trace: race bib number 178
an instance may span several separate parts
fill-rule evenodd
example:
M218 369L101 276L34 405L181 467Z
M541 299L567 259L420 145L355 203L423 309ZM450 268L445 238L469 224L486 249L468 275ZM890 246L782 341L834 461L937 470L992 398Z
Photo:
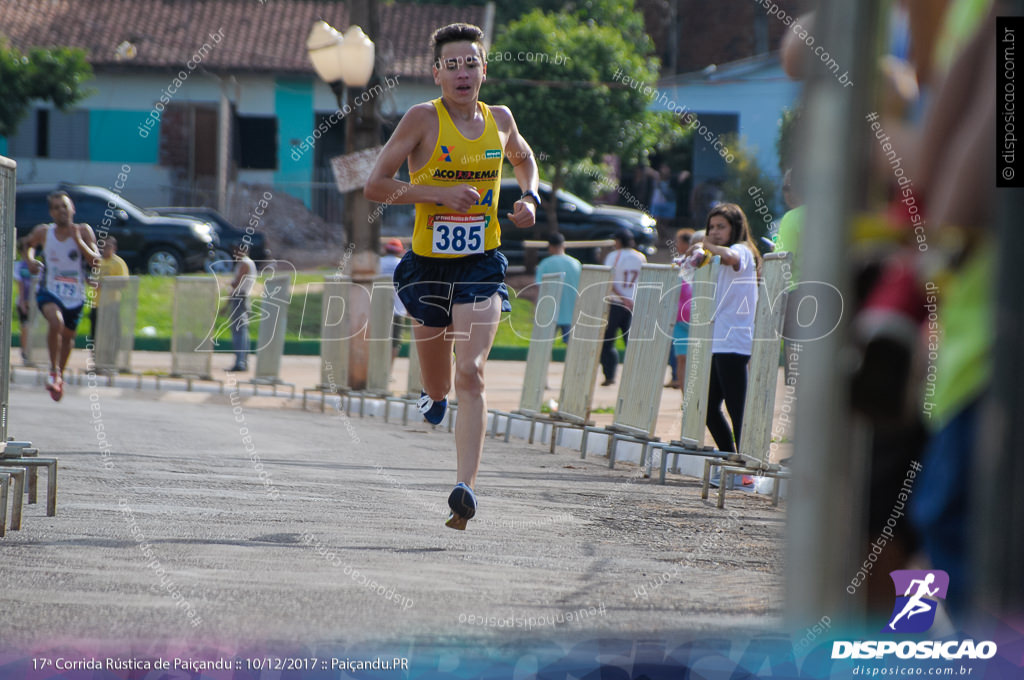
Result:
M458 255L479 254L484 252L484 237L488 216L484 215L435 215L433 219L432 232L432 252L436 254L449 254Z
M58 274L54 279L54 293L60 298L73 298L78 291L78 280L77 276L62 275Z

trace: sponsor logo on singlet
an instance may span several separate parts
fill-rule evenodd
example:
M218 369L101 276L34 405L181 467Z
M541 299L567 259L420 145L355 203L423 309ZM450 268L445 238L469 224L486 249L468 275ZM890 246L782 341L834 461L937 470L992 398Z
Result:
M500 170L489 170L477 171L453 169L435 169L433 176L434 179L444 179L460 181L471 181L492 180L499 177Z

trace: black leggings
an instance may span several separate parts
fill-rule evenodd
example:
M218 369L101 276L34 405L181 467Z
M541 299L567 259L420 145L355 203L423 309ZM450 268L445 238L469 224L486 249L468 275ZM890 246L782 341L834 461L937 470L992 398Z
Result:
M736 452L736 444L740 440L745 399L747 387L747 364L750 356L731 353L714 353L712 359L709 392L709 399L706 423L719 451ZM733 438L733 434L721 410L723 399L735 430L735 444Z
M628 337L631 325L632 311L622 305L610 304L607 322L600 359L604 376L607 381L615 380L619 357L615 344L619 331L621 330L624 344L628 343Z

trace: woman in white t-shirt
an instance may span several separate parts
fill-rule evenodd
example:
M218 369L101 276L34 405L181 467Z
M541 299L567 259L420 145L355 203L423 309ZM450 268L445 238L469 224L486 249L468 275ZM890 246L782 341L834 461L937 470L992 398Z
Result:
M235 243L231 250L236 263L234 277L230 285L231 290L228 302L228 310L232 339L232 347L236 357L234 365L227 370L231 372L247 372L247 359L251 349L249 331L249 325L251 309L250 296L257 277L256 265L248 255L248 243Z
M701 247L713 256L719 256L721 262L715 296L714 329L708 411L706 423L719 450L734 452L740 437L747 384L747 364L751 355L757 294L757 277L760 266L760 255L751 237L746 216L737 204L719 203L707 215L705 241L692 247L687 254L691 255ZM731 430L721 410L723 399L733 425Z

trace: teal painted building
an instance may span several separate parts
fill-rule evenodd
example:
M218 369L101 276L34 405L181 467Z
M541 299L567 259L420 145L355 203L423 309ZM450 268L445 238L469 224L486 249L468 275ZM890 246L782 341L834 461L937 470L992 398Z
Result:
M329 222L341 221L343 213L330 168L330 158L344 151L344 122L318 130L318 124L337 111L337 101L329 85L318 79L306 53L306 37L315 23L323 19L343 33L350 25L346 3L319 4L305 1L265 3L132 0L130 7L106 0L76 0L70 3L0 3L0 31L11 46L25 52L36 46L59 44L84 50L96 76L87 86L93 93L71 110L62 113L43 101L34 106L9 139L0 138L0 152L18 161L18 183L78 183L111 186L123 163L133 168L124 196L141 205L224 205L229 197L267 190L296 197L312 212ZM370 37L388 49L387 71L399 85L379 95L378 110L397 119L412 105L437 95L431 76L430 33L438 26L459 21L475 23L491 34L491 16L484 7L453 7L396 3L377 6L381 35Z

